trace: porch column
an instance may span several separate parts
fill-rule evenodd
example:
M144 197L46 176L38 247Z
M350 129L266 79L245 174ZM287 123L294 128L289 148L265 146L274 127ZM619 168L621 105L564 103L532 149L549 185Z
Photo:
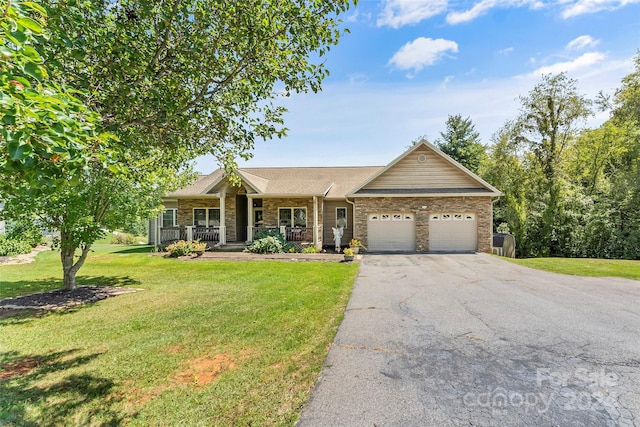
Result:
M163 213L161 212L156 219L155 223L155 227L154 246L158 246L162 244L161 234L162 222Z
M219 239L219 244L223 245L226 244L226 234L225 211L225 205L226 193L220 193L220 216Z
M313 196L314 212L314 216L313 237L313 242L315 246L318 246L318 203L317 196Z
M285 242L287 239L286 230L286 226L280 226L279 229L280 232L284 237Z
M247 206L248 210L247 215L248 220L247 223L248 223L247 230L247 242L252 242L253 240L253 228L254 224L253 207L253 199L247 195L247 202L248 200Z
M186 226L186 240L188 241L192 241L193 239L193 226Z

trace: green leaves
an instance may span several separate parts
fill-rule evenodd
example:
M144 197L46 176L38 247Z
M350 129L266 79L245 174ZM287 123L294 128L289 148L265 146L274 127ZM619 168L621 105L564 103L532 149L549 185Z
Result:
M83 93L76 90L70 91L63 86L51 80L41 52L46 51L45 43L48 37L39 19L45 18L45 10L41 5L31 2L21 3L11 3L2 7L6 12L0 19L0 140L0 198L6 198L13 194L32 197L54 191L56 186L79 182L77 175L87 169L88 165L95 162L108 164L118 162L113 149L108 157L103 152L104 144L114 141L111 137L98 131L101 119L99 115L89 110L82 102Z
M17 24L22 27L27 29L36 34L42 34L43 29L41 25L36 21L28 17L22 17L16 20Z

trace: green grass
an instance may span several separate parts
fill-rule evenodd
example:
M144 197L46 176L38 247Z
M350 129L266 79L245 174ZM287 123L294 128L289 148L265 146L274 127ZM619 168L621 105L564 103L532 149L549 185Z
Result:
M0 319L0 425L18 426L57 425L207 426L212 425L291 425L295 422L321 367L346 305L357 269L356 265L329 263L181 261L135 252L141 248L99 244L79 273L79 284L123 285L146 289L70 310L45 314L27 314ZM56 253L43 251L31 265L0 266L0 291L4 296L60 287L60 264Z
M501 258L523 266L557 273L582 276L605 277L618 277L636 280L640 280L640 261L626 260L593 259L577 258L537 258L521 259Z

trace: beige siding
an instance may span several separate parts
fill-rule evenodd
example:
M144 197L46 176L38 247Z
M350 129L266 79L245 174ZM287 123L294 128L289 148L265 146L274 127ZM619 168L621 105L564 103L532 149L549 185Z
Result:
M364 189L412 189L435 188L483 188L482 185L426 147L422 147L400 161L364 187ZM427 159L423 162L417 161L419 155L424 155Z
M345 201L341 201L325 200L324 203L323 216L325 220L323 227L324 231L322 237L323 245L333 246L334 242L333 237L333 232L332 228L336 226L336 208L343 207L347 209L347 227L344 232L341 242L343 246L347 245L349 241L353 238L353 209L351 204Z

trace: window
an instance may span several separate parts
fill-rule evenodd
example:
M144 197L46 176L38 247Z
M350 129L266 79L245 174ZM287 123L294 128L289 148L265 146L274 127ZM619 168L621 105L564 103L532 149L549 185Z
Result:
M263 226L264 222L263 217L263 212L262 208L258 209L254 209L254 225L255 227L259 227Z
M306 208L279 208L279 225L289 227L306 227Z
M347 208L345 207L339 207L337 208L336 209L336 226L337 228L344 227L342 228L347 228L348 223L347 218Z
M193 211L193 225L203 227L210 226L208 227L216 226L220 226L220 208L195 208Z
M173 227L177 226L177 209L173 208L165 209L162 215L162 222L161 227L164 228L169 227Z

